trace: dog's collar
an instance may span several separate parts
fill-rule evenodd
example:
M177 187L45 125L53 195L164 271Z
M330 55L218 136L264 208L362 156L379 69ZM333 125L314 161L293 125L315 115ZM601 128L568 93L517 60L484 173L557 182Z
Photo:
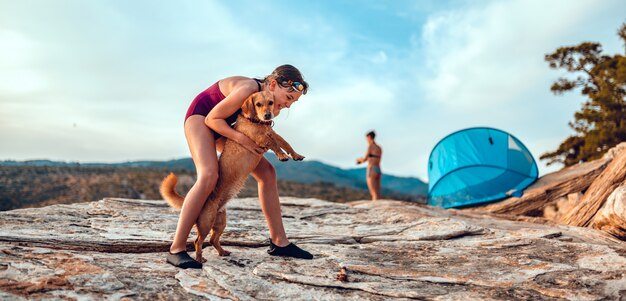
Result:
M273 127L273 121L271 120L267 121L263 121L255 118L252 118L244 116L246 119L254 123L257 123L265 125L271 125L269 126Z

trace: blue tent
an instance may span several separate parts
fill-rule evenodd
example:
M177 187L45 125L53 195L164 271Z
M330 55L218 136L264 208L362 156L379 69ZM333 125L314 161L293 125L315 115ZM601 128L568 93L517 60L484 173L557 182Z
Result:
M523 190L535 181L538 175L537 165L528 149L515 137L503 131L492 128L481 127L461 130L451 134L442 139L432 150L429 159L428 173L429 177L429 189L428 204L447 208L468 206L491 202L511 196L521 196Z

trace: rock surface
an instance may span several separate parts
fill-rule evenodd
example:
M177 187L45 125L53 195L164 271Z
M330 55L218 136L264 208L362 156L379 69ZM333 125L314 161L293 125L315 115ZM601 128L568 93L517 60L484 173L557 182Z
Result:
M290 239L314 254L316 259L308 261L271 257L266 254L267 228L256 198L234 199L228 206L228 223L222 243L233 255L219 258L211 246L205 248L204 255L208 260L202 270L179 270L165 263L165 256L176 225L177 214L162 201L107 199L96 202L0 212L0 300L54 299L63 300L107 299L114 300L365 300L412 299L448 300L615 300L626 299L626 244L598 230L554 224L550 222L532 223L525 221L533 218L441 209L397 201L359 202L340 204L313 199L281 198L284 222ZM190 244L196 236L192 233Z

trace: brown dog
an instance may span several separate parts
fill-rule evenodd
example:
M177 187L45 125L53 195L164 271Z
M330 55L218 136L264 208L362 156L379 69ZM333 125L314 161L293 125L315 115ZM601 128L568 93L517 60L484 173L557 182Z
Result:
M252 152L235 142L227 139L219 160L219 176L215 189L210 195L204 205L195 224L198 234L195 244L196 261L202 262L202 244L212 229L210 241L220 256L226 256L231 253L221 247L219 239L226 225L226 211L225 206L228 201L237 195L245 183L247 177L258 164L263 156ZM289 157L284 150L295 160L299 161L305 158L296 153L288 143L272 129L272 123L274 103L271 93L266 91L253 94L245 100L235 125L234 129L244 134L253 140L260 146L271 149L281 161L287 161ZM174 190L177 180L176 176L172 173L163 180L160 189L161 195L173 208L180 209L185 199Z

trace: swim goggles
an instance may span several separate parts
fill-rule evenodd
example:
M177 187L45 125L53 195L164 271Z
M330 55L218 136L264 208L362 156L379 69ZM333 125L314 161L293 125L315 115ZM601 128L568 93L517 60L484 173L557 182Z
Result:
M282 81L281 85L286 87L290 87L292 89L288 92L300 92L304 94L306 94L305 86L302 83L298 82L294 82L290 80L286 81Z

